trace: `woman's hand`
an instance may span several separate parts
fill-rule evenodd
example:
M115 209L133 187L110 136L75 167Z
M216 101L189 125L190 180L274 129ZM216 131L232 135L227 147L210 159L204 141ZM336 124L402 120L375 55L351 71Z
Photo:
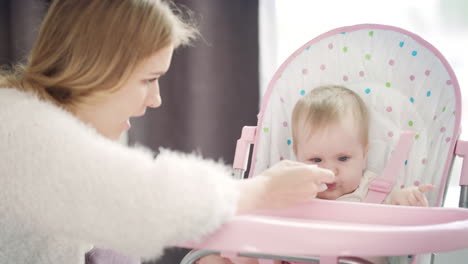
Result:
M239 184L241 191L241 197L239 201L237 213L243 213L255 210L259 210L278 209L290 207L311 200L316 197L318 192L326 190L326 183L330 183L334 182L335 178L334 174L329 170L320 168L314 165L308 165L297 162L285 160L276 164L259 175L247 180L240 181Z
M430 184L427 184L416 187L417 186L410 187L395 191L391 193L391 204L396 205L416 206L427 207L428 203L427 199L425 195L425 192L435 189L435 186Z

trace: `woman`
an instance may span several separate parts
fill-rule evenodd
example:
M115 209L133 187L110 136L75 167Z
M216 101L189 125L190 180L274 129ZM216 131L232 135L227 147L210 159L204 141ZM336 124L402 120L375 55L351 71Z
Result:
M154 257L160 255L163 248L181 241L194 239L213 231L232 215L259 209L284 208L313 198L321 184L333 181L333 174L329 171L288 161L280 163L253 179L241 181L231 179L227 168L222 165L193 156L163 150L155 159L150 151L123 146L115 142L124 131L130 129L129 118L143 115L147 107L155 108L161 106L158 79L168 71L173 50L179 46L190 42L198 33L190 23L184 22L167 2L152 0L59 0L52 3L42 25L27 64L0 78L0 151L3 155L0 161L0 263L83 263L85 253L94 245L111 248L131 256Z

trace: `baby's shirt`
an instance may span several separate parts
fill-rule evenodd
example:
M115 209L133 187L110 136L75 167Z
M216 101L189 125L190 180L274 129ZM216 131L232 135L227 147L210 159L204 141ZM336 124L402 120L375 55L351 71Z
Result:
M342 196L336 199L337 200L342 201L363 202L365 199L368 193L369 187L370 182L371 182L376 178L378 177L378 174L368 170L366 170L363 174L359 187L353 192Z

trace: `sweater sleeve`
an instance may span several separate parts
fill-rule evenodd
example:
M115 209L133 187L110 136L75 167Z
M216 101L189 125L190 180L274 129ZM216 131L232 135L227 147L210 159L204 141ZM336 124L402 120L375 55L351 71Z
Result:
M239 195L236 180L231 179L227 167L212 161L204 160L197 156L164 150L155 158L149 150L127 147L106 139L65 112L38 109L32 113L18 113L15 120L8 124L8 136L2 135L0 146L7 147L9 155L0 164L2 191L1 197L5 213L27 227L48 234L57 234L114 249L131 256L154 257L159 255L164 247L180 242L199 238L215 230L228 218L234 214Z

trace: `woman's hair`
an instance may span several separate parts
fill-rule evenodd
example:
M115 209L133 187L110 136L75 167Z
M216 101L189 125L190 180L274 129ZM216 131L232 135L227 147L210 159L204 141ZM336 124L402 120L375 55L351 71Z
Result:
M359 95L346 87L334 85L317 87L299 99L293 110L292 119L292 125L293 147L296 151L296 144L298 136L298 129L309 129L308 133L313 133L315 130L320 129L334 122L340 121L347 117L351 114L361 131L362 143L368 145L369 114L365 103Z
M90 96L103 91L115 91L126 82L138 63L164 47L171 45L175 48L181 45L189 44L199 33L191 21L189 12L184 13L169 1L157 0L55 0L51 4L42 24L36 41L26 65L21 65L0 77L0 87L12 87L37 94L40 98L48 100L66 108L75 104Z

